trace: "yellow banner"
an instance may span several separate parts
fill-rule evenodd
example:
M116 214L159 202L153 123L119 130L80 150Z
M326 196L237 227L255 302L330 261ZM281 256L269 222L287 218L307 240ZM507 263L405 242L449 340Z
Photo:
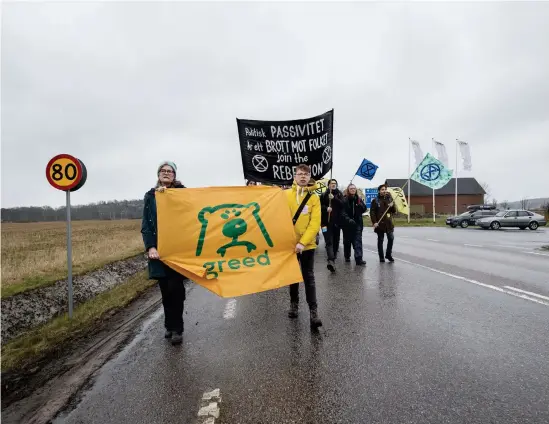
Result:
M234 297L279 288L303 280L295 252L296 238L285 193L279 187L256 186L252 187L223 187L172 189L156 194L158 219L158 248L161 260L170 267L211 291L223 297Z
M409 215L410 212L406 197L401 187L389 187L388 190L392 197L397 211L406 215Z

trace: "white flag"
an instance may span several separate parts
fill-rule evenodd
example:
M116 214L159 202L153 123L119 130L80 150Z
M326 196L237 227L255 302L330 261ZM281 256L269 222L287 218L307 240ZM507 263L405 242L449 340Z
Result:
M458 141L459 146L463 162L463 166L464 170L470 171L472 168L471 156L470 151L470 147L468 143L462 141Z
M421 147L418 141L414 140L410 140L412 147L413 147L416 164L416 167L423 161L424 157Z
M445 146L444 144L435 140L434 142L437 153L438 158L446 167L450 166L448 164L448 158Z

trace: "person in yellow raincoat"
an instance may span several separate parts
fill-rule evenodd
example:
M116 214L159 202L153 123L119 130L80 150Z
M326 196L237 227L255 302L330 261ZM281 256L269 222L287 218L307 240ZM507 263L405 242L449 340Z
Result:
M311 171L309 165L301 164L296 167L292 189L285 190L292 217L296 215L302 203L307 200L294 223L296 238L296 245L295 249L300 265L305 287L306 299L309 306L311 327L315 328L321 326L322 322L318 316L314 270L314 257L317 244L316 239L320 229L321 219L321 202L315 191L317 185L311 178ZM298 317L299 295L299 283L290 285L290 296L291 306L288 314L290 318Z

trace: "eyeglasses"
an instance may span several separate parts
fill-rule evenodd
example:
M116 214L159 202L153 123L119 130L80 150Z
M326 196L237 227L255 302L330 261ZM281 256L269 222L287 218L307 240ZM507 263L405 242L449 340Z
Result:
M296 176L299 177L304 176L308 176L311 174L309 173L297 173Z
M164 169L160 170L160 173L165 174L173 174L173 171L171 170L167 170Z

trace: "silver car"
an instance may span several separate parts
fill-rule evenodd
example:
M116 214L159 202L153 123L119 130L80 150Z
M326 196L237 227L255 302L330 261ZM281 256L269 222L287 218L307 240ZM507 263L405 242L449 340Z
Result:
M537 230L539 226L543 226L547 225L547 221L544 216L536 213L524 210L506 210L498 213L494 216L480 219L476 221L476 225L484 229L490 228L496 230L503 228L520 228L522 231L528 228L532 230Z

